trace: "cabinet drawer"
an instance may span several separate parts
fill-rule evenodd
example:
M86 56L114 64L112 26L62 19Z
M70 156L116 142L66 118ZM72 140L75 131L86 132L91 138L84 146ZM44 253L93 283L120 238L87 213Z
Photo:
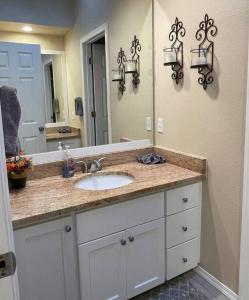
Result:
M199 236L200 236L201 225L200 222L201 218L201 214L200 207L196 207L191 209L166 217L166 248L170 248Z
M166 216L177 213L196 206L200 205L202 197L202 184L203 183L199 182L194 184L185 186L171 190L167 191L166 210Z
M166 279L169 280L183 273L196 267L199 262L200 258L200 238L196 238L192 240L167 250L167 266L166 271L167 269Z
M111 205L101 208L95 209L78 214L76 217L77 238L78 244L93 240L122 230L160 218L164 216L164 193L162 192L152 195L146 196L117 204Z

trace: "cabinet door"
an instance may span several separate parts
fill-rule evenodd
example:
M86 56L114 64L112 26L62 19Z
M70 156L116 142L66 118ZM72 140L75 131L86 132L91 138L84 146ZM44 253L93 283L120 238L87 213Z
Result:
M104 300L125 299L125 239L124 241L125 236L124 231L120 233L115 234L86 243L79 246L79 256L80 276L81 298L83 300Z
M75 255L74 239L72 229L72 219L69 217L53 221L18 230L14 232L16 251L17 265L17 269L19 280L21 300L74 300L78 299Z
M126 268L127 272L126 276L127 286L127 299L131 298L164 282L165 278L165 253L164 249L165 245L164 230L164 218L129 229L126 232L126 238L127 242L126 249Z

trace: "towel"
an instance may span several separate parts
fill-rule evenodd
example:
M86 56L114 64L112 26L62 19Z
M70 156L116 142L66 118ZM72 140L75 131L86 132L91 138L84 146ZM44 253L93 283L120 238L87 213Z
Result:
M55 114L59 114L60 112L60 107L59 100L60 99L56 98L54 99L53 100L53 110Z
M75 97L75 114L78 116L83 116L83 104L82 99L81 97L77 97L76 99Z
M9 155L17 155L21 149L20 150L20 145L18 137L18 131L21 114L21 109L20 104L17 97L17 93L16 89L5 86L0 87L0 102L2 115L3 125L3 129L5 148L5 153Z
M142 155L144 156L138 156L137 159L138 162L144 164L157 164L164 163L166 162L165 158L161 156L154 153L150 153L152 154Z

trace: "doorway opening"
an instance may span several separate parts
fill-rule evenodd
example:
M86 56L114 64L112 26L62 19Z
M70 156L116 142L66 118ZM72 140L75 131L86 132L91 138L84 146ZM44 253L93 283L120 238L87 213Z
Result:
M55 96L54 86L53 71L53 65L52 61L50 61L44 64L44 66L45 92L45 101L47 105L46 106L46 122L49 123L55 123L56 121L56 116L53 103Z
M111 132L110 109L109 75L108 58L108 43L107 30L106 26L102 26L91 33L85 38L81 40L83 59L82 64L83 62L83 94L85 95L84 108L84 123L86 130L86 138L85 142L86 146L96 146L111 143Z

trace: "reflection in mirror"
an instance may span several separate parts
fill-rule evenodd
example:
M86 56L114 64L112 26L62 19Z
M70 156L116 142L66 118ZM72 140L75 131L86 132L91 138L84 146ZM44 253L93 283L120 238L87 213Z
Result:
M42 62L44 82L45 100L45 117L46 123L52 123L65 122L65 113L64 108L66 99L66 95L64 95L63 84L63 80L62 76L63 72L62 59L62 55L57 55L41 54Z
M28 154L52 151L57 151L67 145L73 148L123 142L142 139L149 139L153 144L153 85L152 0L136 1L131 0L121 1L100 1L95 9L89 9L90 0L81 0L82 9L77 10L73 27L50 27L39 24L32 24L32 32L26 33L22 32L23 24L15 22L0 22L0 86L10 86L16 89L22 112L18 135L23 151ZM119 68L118 57L121 47L125 57L124 66L129 67L128 61L134 59L133 45L135 35L141 46L139 53L139 84L135 85L134 80L136 73L125 70L124 90L120 91L120 81L113 81L112 70ZM104 16L97 13L104 10L108 5L108 11Z

